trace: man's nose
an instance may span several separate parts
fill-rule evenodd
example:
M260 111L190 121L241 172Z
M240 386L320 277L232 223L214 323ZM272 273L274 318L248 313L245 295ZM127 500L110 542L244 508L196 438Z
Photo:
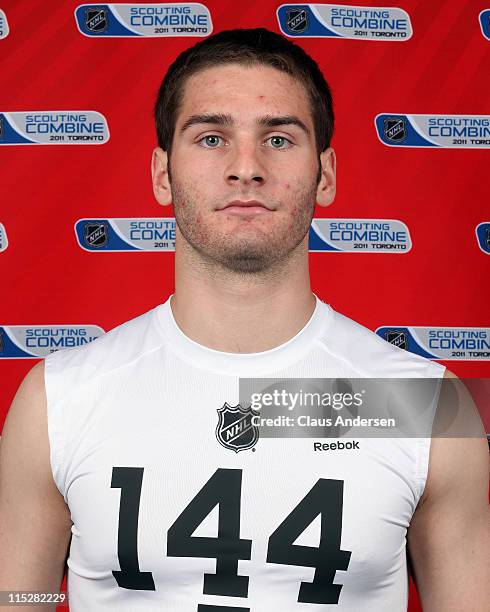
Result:
M225 168L225 182L236 185L240 183L245 185L252 184L260 185L266 181L267 176L263 158L263 153L260 149L258 144L249 142L237 145L228 154L228 162Z

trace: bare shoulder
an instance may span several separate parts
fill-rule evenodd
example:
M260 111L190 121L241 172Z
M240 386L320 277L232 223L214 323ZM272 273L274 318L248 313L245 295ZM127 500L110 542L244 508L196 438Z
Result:
M14 456L21 462L25 461L31 463L32 469L40 475L49 465L45 461L49 456L49 443L47 433L47 414L46 395L44 381L44 362L39 362L27 374L20 385L7 415L2 433L0 452L0 459L3 464Z
M409 552L415 579L424 610L429 612L443 610L477 612L487 609L490 583L489 560L490 540L488 494L489 455L487 442L483 427L470 393L464 383L451 372L447 372L442 384L438 410L440 417L436 432L431 441L428 474L424 493L411 520L407 536Z
M439 400L438 413L434 426L435 430L431 443L428 476L422 502L448 492L452 489L461 493L466 490L472 492L472 498L478 495L486 499L487 495L489 458L488 445L482 423L476 406L466 386L453 372L446 370Z
M0 587L13 588L18 583L44 588L48 586L58 588L68 544L71 525L70 512L54 482L51 470L46 397L44 379L44 363L40 362L32 368L21 383L7 415L0 442Z
M2 464L10 458L12 451L16 454L22 452L23 457L37 455L37 460L42 460L43 452L49 446L48 439L43 435L47 430L47 421L46 398L44 382L44 362L40 362L33 367L24 378L18 389L7 415L3 429L0 449ZM42 464L37 466L42 469Z

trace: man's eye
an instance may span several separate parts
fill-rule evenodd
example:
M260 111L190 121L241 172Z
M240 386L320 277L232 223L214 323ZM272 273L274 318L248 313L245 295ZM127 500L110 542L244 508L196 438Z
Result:
M265 142L271 142L270 146L273 148L280 149L284 149L288 148L293 145L292 144L287 138L280 136L272 136Z
M214 135L209 135L204 137L198 141L199 143L200 144L206 148L215 148L219 145L222 138L218 136Z

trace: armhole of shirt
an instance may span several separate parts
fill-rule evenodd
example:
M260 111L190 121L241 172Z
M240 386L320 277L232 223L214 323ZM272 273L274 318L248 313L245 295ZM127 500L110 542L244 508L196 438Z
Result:
M418 504L424 492L428 474L431 443L432 438L420 438L416 440L418 444L417 448L418 452L416 475L416 480L417 504Z
M58 356L56 353L47 357L44 362L45 369L44 374L47 405L47 419L51 469L54 481L58 489L67 502L64 492L63 481L63 447L64 439L63 435L64 429L62 417L62 413L59 402L59 387Z
M429 469L429 462L432 437L425 438L417 438L418 448L417 446L418 453L416 471L417 503L419 502L425 490ZM430 362L429 377L434 378L439 378L441 383L443 378L446 367L436 362Z

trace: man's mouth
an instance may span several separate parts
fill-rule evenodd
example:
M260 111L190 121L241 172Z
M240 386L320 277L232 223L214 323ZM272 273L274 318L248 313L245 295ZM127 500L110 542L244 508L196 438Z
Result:
M250 215L253 214L269 212L270 210L266 205L259 201L255 200L235 200L230 202L220 209L221 211L225 211L228 213L234 213Z

